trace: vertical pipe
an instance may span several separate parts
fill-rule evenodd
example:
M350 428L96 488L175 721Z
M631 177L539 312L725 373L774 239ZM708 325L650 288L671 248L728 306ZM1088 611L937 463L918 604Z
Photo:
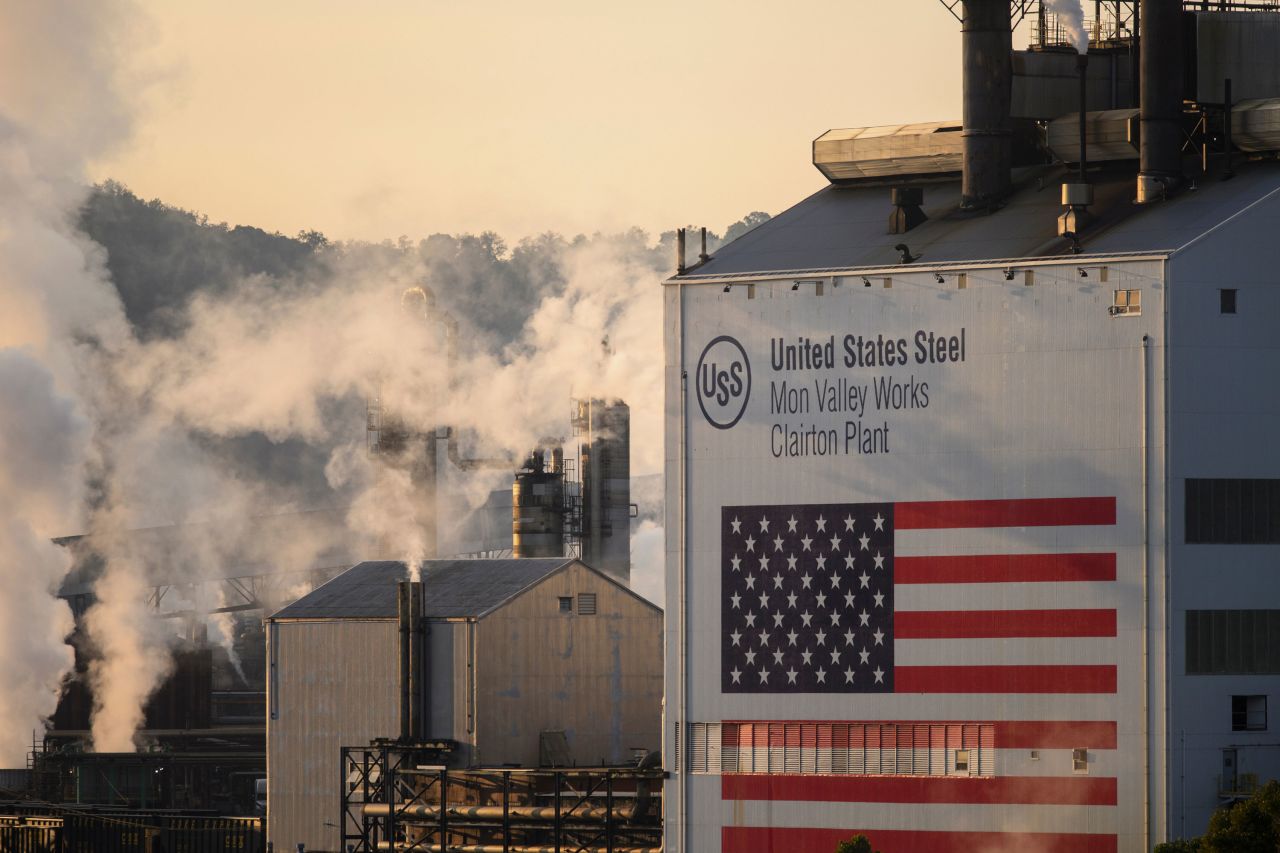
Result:
M1133 0L1130 33L1130 75L1130 108L1140 108L1141 54L1141 16L1139 0Z
M1087 70L1089 58L1087 53L1077 55L1077 62L1079 74L1079 99L1080 103L1079 122L1079 183L1087 183L1087 132L1086 118L1087 102Z
M400 637L399 660L400 684L400 739L406 741L411 737L410 680L411 655L410 651L411 639L411 626L409 608L409 581L397 582L397 608Z
M686 254L685 247L685 228L678 228L676 238L676 268L677 274L683 274L686 268L685 259Z
M1010 192L1012 149L1010 119L1012 80L1011 54L1012 46L1011 20L1008 0L964 0L962 27L963 91L963 207L970 209L986 209L994 206Z
M699 263L705 263L709 258L707 250L707 230L705 226L701 228L701 245L699 257Z
M1142 27L1141 76L1141 133L1140 148L1141 166L1138 181L1138 202L1147 202L1165 197L1168 188L1181 178L1181 121L1183 81L1182 56L1182 13L1180 0L1140 0Z
M410 737L417 742L426 738L427 690L425 679L427 674L423 586L421 582L410 582L409 587L410 648Z
M1226 154L1226 168L1223 178L1228 179L1234 176L1233 164L1232 115L1233 108L1232 85L1232 78L1226 78L1224 82L1224 146Z

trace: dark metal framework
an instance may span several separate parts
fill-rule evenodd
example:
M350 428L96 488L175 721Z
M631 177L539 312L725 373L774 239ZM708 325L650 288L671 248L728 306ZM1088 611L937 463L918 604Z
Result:
M341 751L342 785L341 821L343 849L364 853L382 850L413 851L467 851L471 853L532 853L539 850L560 853L658 853L662 844L661 793L665 772L660 769L610 768L455 770L439 764L440 749L429 744L409 746L380 741L368 747L344 747Z
M265 819L150 812L73 811L24 806L12 810L0 807L0 849L8 853L77 853L91 851L95 853L222 853L232 850L242 853L265 853Z

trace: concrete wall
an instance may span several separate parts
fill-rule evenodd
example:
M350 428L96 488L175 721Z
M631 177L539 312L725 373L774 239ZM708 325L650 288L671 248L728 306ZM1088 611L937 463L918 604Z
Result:
M277 850L292 850L301 842L310 850L339 851L340 747L366 744L373 738L399 733L397 630L394 621L337 620L269 622L267 626L268 660L268 838Z
M1279 545L1185 545L1185 482L1187 478L1280 478L1280 395L1276 394L1280 365L1280 347L1276 330L1280 315L1280 246L1274 238L1280 226L1280 201L1272 196L1249 208L1222 227L1175 256L1170 263L1170 443L1171 698L1168 751L1170 756L1170 836L1194 836L1203 832L1214 809L1220 805L1216 779L1222 771L1222 749L1237 747L1240 773L1256 773L1261 781L1280 777L1280 679L1275 675L1185 675L1185 612L1190 609L1280 609ZM1268 732L1231 731L1231 695L1268 695ZM1220 314L1219 288L1238 289L1238 314Z
M662 688L662 612L641 598L575 563L479 621L477 628L477 724L478 760L485 765L512 763L537 766L540 731L565 730L573 762L581 766L627 760L635 749L653 750L659 747ZM596 615L577 614L578 595L585 592L597 595ZM559 597L573 596L575 612L561 613Z

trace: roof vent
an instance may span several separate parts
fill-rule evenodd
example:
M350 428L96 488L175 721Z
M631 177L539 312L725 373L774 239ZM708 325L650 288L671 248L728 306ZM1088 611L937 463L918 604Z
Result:
M895 206L889 217L889 234L901 234L909 231L926 221L928 218L921 208L923 201L923 192L921 188L902 187L891 189L891 202Z

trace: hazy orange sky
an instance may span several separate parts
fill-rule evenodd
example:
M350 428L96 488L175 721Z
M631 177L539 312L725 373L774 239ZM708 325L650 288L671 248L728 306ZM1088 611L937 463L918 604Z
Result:
M753 209L776 213L823 184L809 161L809 142L827 128L959 118L959 25L936 0L794 0L788 3L715 0L624 2L481 0L377 0L367 3L333 0L142 0L151 18L141 59L156 80L139 109L132 140L90 172L95 180L113 176L141 195L204 212L214 221L252 224L290 234L314 227L334 238L421 237L433 232L494 230L511 240L545 230L580 232L639 225L653 232L692 222L718 230Z

